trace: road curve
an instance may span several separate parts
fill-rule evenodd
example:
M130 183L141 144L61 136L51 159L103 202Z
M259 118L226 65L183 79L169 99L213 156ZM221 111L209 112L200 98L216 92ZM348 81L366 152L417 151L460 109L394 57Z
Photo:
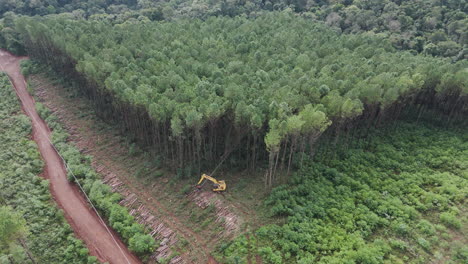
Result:
M41 119L36 111L34 100L27 91L25 79L21 73L19 63L25 57L17 57L3 50L0 50L0 70L6 72L9 76L21 101L23 110L32 122L33 138L36 142L39 148L40 153L45 163L45 177L49 179L51 192L55 200L65 213L66 218L72 227L77 237L83 240L87 246L91 255L95 256L102 262L108 262L112 264L138 264L142 262L129 251L116 234L112 231L112 235L108 231L97 215L89 206L86 200L79 190L77 186L68 182L64 165L61 159L49 141L51 131L45 122Z

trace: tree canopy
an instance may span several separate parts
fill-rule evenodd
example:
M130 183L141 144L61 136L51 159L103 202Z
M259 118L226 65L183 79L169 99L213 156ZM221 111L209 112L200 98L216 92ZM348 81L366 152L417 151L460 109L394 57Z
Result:
M68 12L74 12L77 14L87 15L105 13L112 13L126 11L132 8L136 8L139 1L135 0L57 0L5 0L0 2L0 18L6 12L13 12L19 14L28 15L32 16L37 15L44 16L44 15Z
M211 16L231 16L246 15L254 18L265 12L289 9L307 18L311 22L320 21L344 33L366 33L380 35L388 39L394 47L435 56L449 57L455 60L467 59L468 53L467 49L468 39L468 19L467 15L468 5L466 1L442 1L420 0L407 1L395 0L342 0L330 1L308 0L227 1L189 0L179 1L117 0L88 0L84 1L68 0L57 1L43 0L29 0L25 1L13 0L5 0L0 3L0 18L10 12L29 16L68 13L75 18L87 18L100 21L107 20L116 23L122 23L126 21L134 22L146 20L172 20L182 18L197 18L206 19Z
M78 21L64 17L54 17L43 19L18 19L17 28L30 56L51 64L60 72L82 81L83 89L98 102L97 107L113 118L119 119L145 144L158 144L159 148L156 152L169 156L181 166L189 161L197 161L198 165L222 154L226 154L240 142L245 142L238 150L254 160L266 150L278 154L283 143L291 152L304 151L307 137L310 145L331 123L339 127L365 113L372 113L379 119L388 110L399 113L397 106L415 102L443 106L446 112L466 112L466 60L453 64L448 61L404 52L397 52L386 38L368 35L341 35L323 25L315 23L286 11L267 14L254 19L243 18L212 17L206 20L183 20L172 22L147 22L116 24L104 21ZM253 145L260 145L260 151L254 153Z

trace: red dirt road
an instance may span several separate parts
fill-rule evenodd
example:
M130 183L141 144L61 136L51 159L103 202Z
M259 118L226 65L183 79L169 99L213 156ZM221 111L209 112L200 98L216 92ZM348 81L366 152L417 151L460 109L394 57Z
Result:
M138 264L142 262L129 251L114 232L110 234L95 212L89 206L86 200L80 192L77 186L68 182L64 165L58 154L49 142L50 134L50 130L46 124L39 116L35 109L35 104L34 100L27 91L25 79L20 72L19 62L24 57L16 57L3 50L0 50L0 70L6 72L9 76L21 101L23 110L32 121L33 137L37 144L42 157L45 162L45 175L49 179L51 192L58 205L64 210L66 218L72 227L76 235L84 241L90 251L90 254L96 256L102 262L108 262L112 264Z

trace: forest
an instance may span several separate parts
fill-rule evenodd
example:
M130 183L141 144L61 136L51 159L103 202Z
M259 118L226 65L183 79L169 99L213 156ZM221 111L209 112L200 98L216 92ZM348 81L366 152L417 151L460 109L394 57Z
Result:
M250 17L256 17L266 12L289 9L305 17L310 23L321 22L342 33L351 34L367 33L387 38L393 46L398 49L409 50L414 53L422 53L435 56L449 57L455 60L467 59L468 29L468 2L457 0L415 0L411 1L391 0L337 0L333 1L315 0L227 1L195 1L189 0L185 1L111 0L104 1L92 0L63 0L59 1L41 0L32 1L6 0L0 3L0 17L13 14L30 15L44 15L62 13L67 13L77 19L86 18L93 20L108 20L115 23L162 20L173 20L181 18L200 18L205 20L211 16L231 16L246 15Z
M75 237L72 230L66 221L62 211L58 209L49 192L48 181L40 177L43 165L35 142L30 140L31 128L30 120L22 114L19 102L6 74L0 73L0 146L2 150L0 157L0 263L78 263L87 264L98 263L96 257L88 256L88 249L84 246L83 242Z
M398 0L336 0L332 1L318 0L268 0L266 1L217 1L179 1L174 11L167 8L162 9L164 17L182 16L204 18L213 15L234 16L244 14L255 17L263 11L283 10L288 8L312 21L320 21L340 32L347 33L362 33L367 32L373 35L377 34L389 39L392 45L399 49L410 50L414 53L423 53L435 56L451 57L455 60L466 59L468 54L466 49L468 20L467 13L468 6L466 1L448 0L437 0L433 1L421 0L404 1Z
M464 0L329 0L202 1L96 0L8 0L0 2L0 48L31 58L21 63L22 75L55 80L75 97L85 98L92 111L79 112L76 116L95 115L96 119L111 126L112 134L124 137L120 142L129 154L121 159L140 159L142 167L131 167L134 178L123 183L139 189L132 179L161 192L174 192L161 202L160 196L149 193L136 198L151 202L158 212L152 215L161 226L169 221L177 243L177 258L188 260L191 251L184 251L184 245L200 257L226 264L349 263L381 264L392 263L468 263L467 231L468 162L468 3ZM98 263L84 244L75 237L63 214L55 205L48 190L48 181L39 177L43 166L35 144L30 140L31 124L21 110L7 76L0 77L0 144L5 150L0 156L0 263ZM145 263L170 263L175 255L156 260L153 253L168 244L169 239L155 240L154 230L147 230L132 209L121 204L128 198L113 192L96 169L95 159L74 145L70 133L80 133L80 128L65 127L59 110L37 103L36 110L52 130L52 142L67 164L69 180L81 185L93 204L127 247ZM216 172L229 186L225 193L215 194L194 186L201 173ZM232 234L223 229L229 217L238 221ZM216 247L202 241L217 232ZM180 216L201 224L176 221ZM212 194L210 202L197 199ZM214 222L217 229L205 232ZM177 215L177 210L190 210Z
M132 0L58 0L5 0L0 3L0 16L7 12L13 12L17 14L29 15L32 16L37 15L42 16L52 14L70 12L74 12L78 15L84 15L86 16L94 14L112 13L128 11L137 7L137 3L142 1Z
M207 20L184 20L166 23L161 22L114 25L104 22L75 21L63 17L39 19L20 18L15 24L28 53L33 59L50 65L61 75L75 81L75 86L95 101L97 111L103 118L117 120L142 145L153 146L150 151L161 156L174 168L190 168L194 171L200 171L230 156L232 165L242 168L255 168L259 160L270 160L265 185L273 185L277 170L289 170L294 157L301 153L313 154L315 142L326 129L333 130L338 137L359 121L371 124L396 119L406 104L418 105L421 112L428 108L438 108L452 120L462 119L466 112L467 90L466 60L455 63L445 60L396 51L385 38L363 35L342 35L319 24L315 24L287 12L267 14L255 19L241 18L211 18Z

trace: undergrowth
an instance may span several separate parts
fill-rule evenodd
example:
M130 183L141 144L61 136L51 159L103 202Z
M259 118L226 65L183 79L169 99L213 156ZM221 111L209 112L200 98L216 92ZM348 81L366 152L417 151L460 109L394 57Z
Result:
M225 263L247 263L250 254L260 255L265 263L428 263L436 260L445 263L468 263L466 240L466 199L468 195L468 134L466 129L448 129L426 123L410 123L398 120L396 124L373 130L365 140L357 140L346 148L342 148L332 155L327 153L326 149L317 152L315 159L305 161L304 166L289 179L289 183L275 188L265 202L272 217L284 217L288 221L283 225L267 225L250 234L258 239L258 245L253 244L243 236L219 249Z

